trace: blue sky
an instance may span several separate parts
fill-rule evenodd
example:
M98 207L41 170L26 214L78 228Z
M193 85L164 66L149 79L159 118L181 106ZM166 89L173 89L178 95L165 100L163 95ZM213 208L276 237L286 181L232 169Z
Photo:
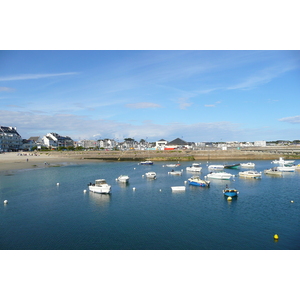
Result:
M15 126L24 139L33 136L42 136L49 132L56 132L62 135L67 135L75 140L84 139L112 138L120 140L130 137L136 140L145 139L152 142L163 138L169 141L178 137L188 141L249 141L286 139L291 140L300 139L300 51L223 51L219 50L147 51L77 51L73 50L57 51L6 51L0 51L0 126Z

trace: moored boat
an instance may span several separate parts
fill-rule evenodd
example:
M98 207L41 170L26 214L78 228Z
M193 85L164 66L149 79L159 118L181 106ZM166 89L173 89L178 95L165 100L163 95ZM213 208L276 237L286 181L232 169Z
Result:
M173 170L169 172L168 173L168 174L173 175L182 175L182 171L177 171Z
M280 163L278 167L276 168L280 171L285 172L294 172L296 170L296 166L292 164L288 163Z
M208 168L210 171L222 171L224 169L224 165L209 165Z
M279 160L276 160L272 161L272 163L277 164L292 164L296 161L292 160L285 160L281 157L280 156Z
M245 163L240 163L240 166L243 168L254 168L255 167L255 163L249 162Z
M212 179L229 180L233 177L234 177L234 175L226 172L211 172L205 176L205 180L207 178Z
M238 190L234 188L230 188L226 187L223 191L224 196L229 197L237 197L239 193L239 191Z
M184 186L173 186L171 187L172 191L185 191L186 189L186 187Z
M107 194L111 192L111 186L107 184L106 180L104 179L99 179L95 180L95 183L88 184L89 188L89 191L96 193L105 194Z
M145 173L146 177L150 179L156 179L156 175L157 176L155 172L149 172Z
M122 182L128 182L129 180L129 176L127 175L120 175L117 179L117 181Z
M239 172L239 176L241 177L248 178L258 179L262 177L262 176L261 172L253 171L255 170L251 171L253 170L249 170L247 171Z
M142 165L153 165L153 162L149 160L145 160L147 161L143 161L138 164Z
M278 168L276 167L272 168L269 169L265 170L264 169L264 174L271 175L282 176L283 174L283 172L278 170Z
M189 185L198 186L205 187L209 187L210 183L210 181L203 180L198 176L192 176L192 177L188 179L188 180Z
M186 171L191 172L201 172L202 168L199 163L193 163L192 166L186 167Z
M179 164L167 164L164 166L169 167L177 167L181 165Z
M238 163L236 164L224 165L224 168L231 169L238 169L240 167L240 163Z

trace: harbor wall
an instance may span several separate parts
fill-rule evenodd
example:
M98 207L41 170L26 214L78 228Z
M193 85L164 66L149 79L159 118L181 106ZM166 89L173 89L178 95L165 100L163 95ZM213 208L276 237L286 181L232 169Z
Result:
M261 149L243 150L239 150L235 149L231 150L222 150L218 149L210 150L178 150L160 151L156 150L142 151L131 150L125 151L79 151L61 152L60 155L65 156L83 159L110 160L127 161L141 161L145 160L162 161L175 161L184 160L188 161L199 160L236 160L272 160L277 159L280 157L286 158L300 159L300 152L289 149L267 149Z

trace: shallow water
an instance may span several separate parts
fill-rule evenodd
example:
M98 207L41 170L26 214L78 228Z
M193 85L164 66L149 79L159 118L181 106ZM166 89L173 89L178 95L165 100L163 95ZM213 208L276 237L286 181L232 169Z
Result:
M157 249L205 249L209 250L234 249L300 249L300 208L299 189L300 172L287 173L281 178L263 175L262 179L247 179L236 177L232 180L211 180L210 188L189 186L183 182L193 175L184 169L192 163L184 161L178 169L183 169L183 176L167 175L171 168L163 167L167 162L156 162L151 166L143 166L133 162L100 162L93 163L35 170L23 170L14 172L12 176L0 175L0 249ZM112 194L102 195L85 192L88 183L100 178L105 178L112 187ZM240 194L236 199L229 201L223 196L222 191L226 184L239 190ZM252 161L256 163L255 170L262 171L273 166L270 161ZM115 180L121 174L130 175L130 184L119 183ZM149 171L157 172L157 180L150 180L142 176ZM186 192L172 192L171 186L186 185ZM207 164L202 162L201 178L208 173ZM224 161L213 161L208 164L224 164ZM236 175L240 170L225 170ZM279 234L278 242L273 239L274 234ZM8 205L3 204L4 199L8 199Z

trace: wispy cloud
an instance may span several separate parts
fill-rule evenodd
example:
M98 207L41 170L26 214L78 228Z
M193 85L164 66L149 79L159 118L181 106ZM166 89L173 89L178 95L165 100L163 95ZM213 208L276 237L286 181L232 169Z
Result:
M289 117L279 119L279 121L284 122L290 123L293 124L299 124L300 122L300 115L297 116Z
M5 87L0 87L0 92L11 92L15 90L13 88Z
M52 77L63 76L76 75L79 73L77 72L66 72L68 73L63 73L45 74L24 74L12 76L0 77L0 81L10 81L23 80L38 79Z
M177 102L179 104L179 108L183 110L192 105L194 103L188 102L188 98L179 98Z
M298 66L292 65L288 65L284 66L277 66L266 68L247 78L243 81L238 84L230 86L226 89L231 90L238 89L242 89L246 90L254 88L261 85L269 83L269 82L283 74L296 68Z
M161 105L155 103L147 102L141 102L137 103L132 103L126 104L126 107L128 107L132 109L141 109L154 108L161 107Z
M216 104L206 104L203 106L208 107L216 107L218 103L219 105L221 102L222 101L218 101L216 102L214 103Z

